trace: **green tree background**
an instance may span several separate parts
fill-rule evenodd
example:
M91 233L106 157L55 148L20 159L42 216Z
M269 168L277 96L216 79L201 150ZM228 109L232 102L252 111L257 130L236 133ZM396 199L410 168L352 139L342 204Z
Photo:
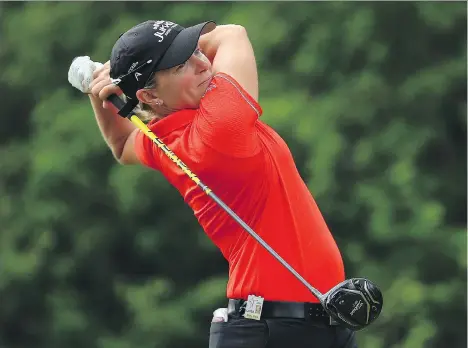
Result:
M466 347L466 96L467 10L464 2L134 2L0 2L0 348L159 348L206 347L212 310L225 304L227 264L205 235L185 203L160 175L145 168L119 166L113 159L96 126L88 100L68 84L67 71L73 57L84 54L104 63L119 33L146 19L168 19L188 26L211 18L221 24L236 23L246 27L256 52L261 89L260 102L264 110L263 120L277 129L291 147L301 173L322 210L344 255L348 277L364 275L382 286L386 303L380 320L357 335L361 348Z

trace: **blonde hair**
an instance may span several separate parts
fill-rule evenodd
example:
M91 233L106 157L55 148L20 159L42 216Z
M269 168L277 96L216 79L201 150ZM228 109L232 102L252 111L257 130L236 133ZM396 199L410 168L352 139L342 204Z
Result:
M161 119L161 117L155 114L151 108L148 104L142 103L140 102L135 109L136 112L138 117L145 123L149 123L151 121L155 119Z
M145 103L139 102L139 103L135 109L139 117L143 122L147 123L155 119L159 119L163 118L155 114L150 105ZM149 78L143 89L153 89L157 87L157 82L155 74L156 73L152 73Z

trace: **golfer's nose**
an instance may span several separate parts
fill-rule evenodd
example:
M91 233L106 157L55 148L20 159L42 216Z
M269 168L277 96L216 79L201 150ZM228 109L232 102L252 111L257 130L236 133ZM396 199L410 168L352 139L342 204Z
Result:
M208 69L210 65L209 61L206 61L206 60L194 55L192 55L191 58L193 63L195 64L196 72L199 73L203 72Z

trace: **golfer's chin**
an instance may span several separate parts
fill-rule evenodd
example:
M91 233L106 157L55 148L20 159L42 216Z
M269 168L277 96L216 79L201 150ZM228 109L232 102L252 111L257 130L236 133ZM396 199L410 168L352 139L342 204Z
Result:
M184 108L189 109L195 109L199 107L201 100L205 94L209 85L210 84L202 84L193 90L189 98L186 99L190 100L184 103Z
M180 108L183 109L197 109L199 107L201 100L202 96L198 96L200 97L194 98L188 103L185 103L184 107Z
M210 85L212 78L209 79L203 83L198 87L200 89L201 93L200 99L203 98L203 97L207 91Z
M202 88L204 89L201 89L199 94L195 100L194 98L194 104L193 102L194 108L198 108L200 105L201 101L205 94L207 90L207 88Z

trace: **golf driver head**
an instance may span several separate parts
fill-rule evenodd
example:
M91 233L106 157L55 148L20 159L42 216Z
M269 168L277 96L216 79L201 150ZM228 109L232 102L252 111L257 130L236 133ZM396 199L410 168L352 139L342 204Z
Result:
M354 331L361 330L376 320L380 315L383 305L383 297L381 292L377 286L369 280L364 278L354 278L343 281L326 293L322 304L331 317L344 326Z

